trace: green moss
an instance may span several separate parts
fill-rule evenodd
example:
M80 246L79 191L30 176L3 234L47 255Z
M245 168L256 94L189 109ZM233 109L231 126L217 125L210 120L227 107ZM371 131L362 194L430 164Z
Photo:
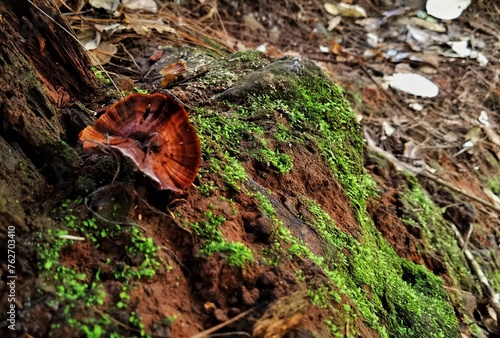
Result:
M262 159L268 166L271 165L278 169L278 170L282 175L291 171L293 167L293 160L289 155L281 153L279 150L274 151L269 148L265 139L261 139L260 142L262 147L260 151L261 156L257 155L257 156L262 158Z
M100 224L93 218L80 219L78 209L84 200L80 199L75 201L67 200L57 209L53 212L60 227L58 231L49 229L46 233L40 233L37 244L39 276L43 285L50 285L55 288L56 296L54 303L63 308L63 313L68 323L73 327L81 331L88 337L98 337L105 334L118 337L119 329L113 325L108 315L104 314L100 317L94 317L82 318L81 312L92 311L93 307L104 305L105 300L109 298L100 277L100 270L93 272L80 273L74 268L63 265L62 255L74 245L74 240L68 239L67 235L79 236L90 242L91 250L99 250L101 242L118 240L124 244L123 252L135 262L130 265L123 262L116 262L116 266L113 276L115 280L122 283L122 290L119 295L120 301L106 304L109 309L125 309L130 298L129 291L137 281L154 277L161 264L161 260L156 252L160 249L154 242L152 238L144 236L137 227L123 227L119 225ZM108 258L108 264L112 263Z
M147 94L149 93L148 90L146 90L139 88L135 86L134 85L133 89L136 93L141 94Z
M76 180L74 184L75 190L77 193L88 194L93 191L97 188L97 184L92 178L84 176L79 176Z
M198 108L193 122L200 135L203 157L208 162L210 175L220 175L227 186L254 197L263 216L272 219L271 244L262 250L262 262L267 265L276 266L287 260L310 260L320 267L329 280L322 285L308 285L311 302L330 311L329 324L332 335L339 334L338 327L330 318L339 318L333 307L341 295L347 296L353 306L342 310L346 322L358 315L383 337L457 337L459 332L454 314L441 280L425 269L399 257L376 229L366 210L367 200L375 196L376 185L363 167L363 136L354 114L345 98L342 89L336 86L311 63L297 58L286 58L270 64L262 55L239 53L224 59L217 67L223 67L223 81L228 80L231 88L218 96L219 102L218 112ZM303 196L300 201L307 206L307 213L300 216L304 223L318 233L323 242L323 256L316 255L288 229L274 207L271 197L263 191L252 191L241 188L246 179L246 174L239 162L263 163L278 174L283 174L294 170L290 149L300 142L318 150L325 163L342 186L351 203L352 210L360 226L356 239L340 230L327 213L313 200ZM220 216L205 215L206 219L193 225L194 230L210 243L206 248L225 248L224 241L215 229L225 221ZM208 83L224 83L208 75ZM246 77L240 77L250 69L259 70ZM269 120L278 122L270 125ZM297 279L303 279L298 272Z
M201 255L211 255L215 253L220 253L226 260L230 266L235 267L242 268L254 262L253 251L242 243L238 242L228 242L224 237L219 227L225 222L225 217L216 214L209 210L205 212L202 219L198 222L192 222L188 224L194 231L198 235L205 241L199 253Z
M105 75L102 70L98 70L96 67L92 67L91 69L93 72L95 76L99 81L102 84L107 85L111 83L111 80L106 76Z
M487 182L487 185L492 192L497 195L500 195L500 177L496 176L498 177L494 177L490 178Z
M440 256L443 260L455 284L460 286L466 290L474 290L476 284L472 275L467 268L468 264L462 251L458 245L453 232L448 225L446 225L442 215L443 211L427 196L415 177L408 174L406 177L407 187L400 196L403 207L402 221L408 225L422 229L426 241L435 252L440 252Z

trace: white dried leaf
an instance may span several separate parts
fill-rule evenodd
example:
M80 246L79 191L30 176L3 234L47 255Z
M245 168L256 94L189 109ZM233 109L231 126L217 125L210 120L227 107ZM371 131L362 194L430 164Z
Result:
M425 29L440 33L442 33L446 32L446 27L443 25L438 23L415 17L413 17L408 19L409 23L413 25L421 27Z
M359 25L364 27L366 32L374 31L381 27L384 23L384 20L382 20L378 18L366 18L362 19L359 19L354 22Z
M411 108L416 111L422 111L424 107L421 103L415 102L411 102L413 103L409 104L410 108Z
M103 65L109 62L113 56L117 53L117 47L111 43L103 42L99 44L98 48L95 49L89 52L95 57L91 59L92 66L95 66L99 64Z
M489 61L485 55L480 52L478 52L477 58L476 58L480 66L486 66L489 62Z
M383 121L382 125L385 135L389 137L393 135L396 131L396 127L395 129L389 122L385 121Z
M500 137L492 128L487 126L483 126L483 129L485 133L492 143L497 144L495 145L500 146Z
M437 96L439 92L438 86L431 81L425 77L418 74L412 73L396 73L391 76L387 76L383 79L393 88L416 96L425 97L429 97L429 98Z
M329 53L330 51L329 47L321 45L319 47L321 53Z
M324 6L325 10L330 14L335 15L340 15L344 17L361 18L366 18L367 14L364 8L358 5L351 5L343 3L334 4L330 3L325 3Z
M78 40L81 42L85 49L89 51L92 50L96 49L99 45L101 39L101 35L100 33L93 30L80 30L82 31L78 31L77 36Z
M467 40L463 40L465 41L459 41L451 42L449 43L453 51L458 54L458 56L463 58L468 57L470 56L472 51L468 46L469 41Z
M379 41L379 37L374 33L367 33L367 43L370 47L375 48L379 47L378 46Z
M427 0L426 7L427 13L437 18L445 20L451 20L459 17L466 8L471 4L471 0Z
M155 13L159 10L158 9L156 2L153 0L122 0L122 3L124 7L130 10L139 10L151 12Z
M420 155L420 148L412 139L404 144L404 149L403 156L409 159L415 160L420 159L422 159Z
M341 16L335 16L335 17L329 20L328 24L327 31L331 31L340 24L341 20Z
M490 126L489 119L488 115L486 111L482 110L480 113L479 118L478 116L478 121L485 126L489 127Z
M89 0L89 4L93 7L96 8L100 8L113 12L118 8L120 1L118 0Z
M343 3L339 3L337 6L340 15L345 17L360 18L366 18L367 14L364 8L358 5L351 5Z
M446 141L450 143L456 142L457 141L459 137L458 136L455 132L451 131L450 131L444 135L443 138Z
M328 3L324 3L324 8L327 13L334 15L339 15L339 11L336 4Z

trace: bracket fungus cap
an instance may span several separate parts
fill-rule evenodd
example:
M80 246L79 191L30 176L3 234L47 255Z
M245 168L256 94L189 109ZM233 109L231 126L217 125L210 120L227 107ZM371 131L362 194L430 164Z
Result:
M158 189L180 192L192 184L196 176L201 160L201 152L199 139L191 123L187 112L182 104L170 94L154 94L150 95L140 94L132 94L111 106L104 114L97 119L93 126L86 127L79 135L79 139L83 144L84 151L91 153L109 153L109 150L117 151L132 161L140 171L154 181Z

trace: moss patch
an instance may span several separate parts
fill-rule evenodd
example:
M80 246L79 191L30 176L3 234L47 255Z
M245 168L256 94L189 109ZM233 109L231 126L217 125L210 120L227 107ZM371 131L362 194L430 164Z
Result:
M270 64L264 62L265 67L246 66L260 70L248 77L235 81L235 85L220 95L220 111L215 112L198 109L195 124L201 134L204 157L210 164L233 158L243 162L249 159L256 165L261 163L279 176L293 170L293 145L310 144L319 149L323 159L344 189L361 229L361 236L357 239L341 231L317 202L304 196L303 201L307 206L308 214L302 214L303 221L323 238L324 256L314 255L305 243L293 235L266 195L259 191L245 191L255 198L263 214L273 219L273 244L263 252L265 264L278 266L284 257L294 260L310 259L322 269L329 279L327 284L310 286L311 301L320 307L329 308L329 304L339 303L340 295L348 296L356 308L345 313L359 313L367 324L376 330L382 336L405 337L456 337L459 331L456 319L441 280L424 268L399 257L378 232L366 211L367 198L374 196L375 184L365 171L363 165L363 138L353 113L346 101L342 90L336 86L311 63L298 58L286 58ZM227 69L245 69L245 63L239 63L244 57L237 56L224 60ZM226 183L236 188L227 175L222 174ZM221 168L210 166L214 173ZM245 181L240 175L237 181Z

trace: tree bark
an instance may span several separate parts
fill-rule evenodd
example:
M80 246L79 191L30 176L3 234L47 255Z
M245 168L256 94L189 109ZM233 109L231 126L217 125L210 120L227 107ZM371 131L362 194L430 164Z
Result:
M62 118L62 109L67 107L76 100L88 100L97 86L97 82L92 72L88 58L78 43L69 33L71 29L58 10L49 0L33 0L34 5L26 0L4 0L0 5L0 143L11 148L8 154L0 154L1 158L12 156L26 157L27 165L33 164L38 168L44 168L46 177L54 174L49 171L73 162L76 158L76 152L63 141L68 138ZM16 177L4 167L5 160L0 171L0 179L8 181ZM37 177L36 181L43 181L43 177Z
M34 270L24 243L26 238L44 221L43 214L35 211L31 202L40 201L40 196L47 196L51 191L50 187L61 170L69 167L78 159L77 152L64 141L74 139L75 135L69 135L64 124L63 113L76 101L89 101L97 87L97 81L92 73L89 60L81 47L68 33L71 29L58 10L49 0L33 0L37 8L26 0L1 0L0 5L0 263L3 273L6 266L8 239L15 238L16 266L17 285L29 284ZM0 281L0 310L5 315L7 288L6 283ZM17 294L20 305L28 295ZM0 336L6 337L16 332L9 330L9 335L1 333L5 327L0 328Z

